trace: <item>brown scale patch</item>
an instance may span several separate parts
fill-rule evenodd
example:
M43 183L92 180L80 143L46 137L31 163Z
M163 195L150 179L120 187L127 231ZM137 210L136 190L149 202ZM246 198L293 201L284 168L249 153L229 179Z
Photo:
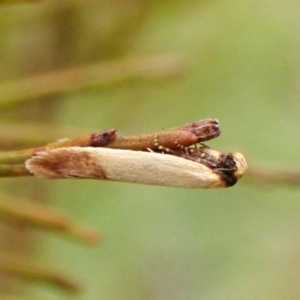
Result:
M62 167L63 167L62 173L68 173L69 177L88 178L104 178L106 177L103 169L99 165L95 164L95 160L94 159L89 153L84 151L80 151L80 155L76 155L76 150L75 153L73 148L72 150L74 151L67 151L69 152L63 159L67 160L67 163L62 163Z
M69 148L61 148L53 150L38 153L27 162L27 166L30 172L31 172L37 176L55 178L106 178L105 172L100 166L95 164L93 157L88 153L84 151L77 152L75 147L71 147Z

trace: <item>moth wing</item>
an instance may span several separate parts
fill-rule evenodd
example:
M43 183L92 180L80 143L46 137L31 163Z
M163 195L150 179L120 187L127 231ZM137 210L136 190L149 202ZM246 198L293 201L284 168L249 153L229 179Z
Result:
M29 171L38 177L55 178L81 178L104 179L126 182L130 182L154 185L158 185L191 188L205 188L220 187L224 186L218 174L214 173L212 169L202 164L188 160L183 158L170 155L150 152L123 150L105 148L83 147L69 147L65 148L59 148L38 153L30 159L26 161L26 166Z

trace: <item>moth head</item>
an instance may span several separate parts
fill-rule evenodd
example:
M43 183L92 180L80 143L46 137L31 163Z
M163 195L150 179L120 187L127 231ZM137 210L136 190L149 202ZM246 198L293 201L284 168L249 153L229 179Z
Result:
M247 168L247 164L245 159L243 155L241 153L235 152L233 152L229 154L232 158L236 166L236 169L234 173L233 174L236 179L237 179L241 178L244 173L245 172Z

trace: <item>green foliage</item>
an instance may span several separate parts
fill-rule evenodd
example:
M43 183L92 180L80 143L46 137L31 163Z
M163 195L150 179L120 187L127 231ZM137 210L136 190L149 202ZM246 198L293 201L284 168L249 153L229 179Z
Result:
M67 4L59 2L3 7L0 12L1 43L0 48L0 75L3 82L64 68L78 67L124 56L144 54L181 54L185 61L185 69L179 72L180 76L148 79L138 75L134 80L122 79L115 83L39 97L39 113L30 115L30 108L36 103L30 102L3 110L0 117L19 121L25 107L29 110L29 119L57 125L84 128L87 133L114 127L126 134L141 133L174 126L207 117L219 118L222 133L219 138L208 143L219 150L243 152L251 168L298 168L300 142L298 136L300 104L299 99L299 57L300 42L298 30L300 23L296 0L280 1L169 1L162 3L107 1L71 1ZM256 185L242 179L235 187L224 190L188 190L94 181L43 181L31 178L18 183L21 191L42 185L48 198L54 206L68 212L72 216L96 227L107 237L100 247L88 249L51 236L38 236L39 259L58 266L82 281L86 288L82 300L100 299L198 299L279 299L299 299L299 283L300 275L297 265L300 247L299 237L300 223L299 190L288 186L272 186ZM64 294L39 285L29 288L28 293L52 300L66 299ZM6 179L2 187L16 186L16 179Z

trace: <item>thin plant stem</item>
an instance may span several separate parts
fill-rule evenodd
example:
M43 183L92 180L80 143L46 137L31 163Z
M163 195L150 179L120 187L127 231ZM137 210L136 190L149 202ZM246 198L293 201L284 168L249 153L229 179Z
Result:
M105 147L117 149L123 149L139 151L157 150L157 144L170 149L177 149L178 147L194 145L196 143L206 141L216 137L220 134L220 131L218 121L214 119L205 119L180 126L144 135L132 136L118 136L115 129L105 130L98 133L88 135L72 139L65 139L54 142L41 147L15 151L4 152L0 153L0 177L21 176L29 176L30 174L23 165L26 160L30 158L36 153L42 151L65 147L71 147L75 146L86 147Z
M5 82L0 85L0 108L5 106L39 98L46 95L50 95L93 86L100 86L117 83L126 80L138 78L150 79L157 78L164 78L176 75L181 74L184 68L184 64L182 58L177 55L168 54L170 55L148 56L141 56L137 55L126 57L113 61L108 61L90 65L64 70L59 70L22 79L10 82Z
M54 231L88 244L94 244L99 242L100 236L94 231L73 221L67 216L59 212L48 206L37 203L30 202L25 199L18 199L2 193L0 195L0 215L2 221L8 221L16 219L24 224L30 225L34 227Z
M42 282L55 286L67 292L72 293L77 293L81 290L78 284L63 274L45 267L39 266L35 262L31 262L26 258L20 258L20 256L17 256L5 254L0 254L0 272L6 274L11 275L27 280Z

